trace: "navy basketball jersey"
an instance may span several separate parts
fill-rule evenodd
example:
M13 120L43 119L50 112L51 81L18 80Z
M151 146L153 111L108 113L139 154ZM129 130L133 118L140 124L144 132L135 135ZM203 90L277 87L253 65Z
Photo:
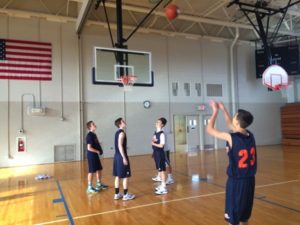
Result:
M91 146L92 147L100 151L100 154L104 153L103 152L102 148L99 142L96 134L90 131L90 133L89 131L86 137L86 144L90 144ZM94 154L98 154L93 152L88 151L89 155L90 153Z
M114 142L115 146L115 150L116 154L120 154L120 149L119 151L118 142L119 136L123 131L124 135L123 147L125 155L127 156L127 138L125 133L122 129L118 129L115 135L115 139Z
M254 137L251 132L247 131L247 134L243 134L238 132L231 134L232 140L232 147L230 148L227 142L227 146L229 149L228 154L229 160L229 164L227 170L227 175L230 177L241 178L252 177L256 174L257 166L257 161L256 146Z
M160 138L161 134L163 134L165 133L161 130L158 132L155 131L154 135L156 139L155 143L158 144L160 144ZM162 150L165 148L160 148L152 145L153 150Z

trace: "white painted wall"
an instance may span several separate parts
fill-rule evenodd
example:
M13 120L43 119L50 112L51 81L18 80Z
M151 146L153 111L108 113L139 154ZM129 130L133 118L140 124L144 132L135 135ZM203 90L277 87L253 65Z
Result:
M41 82L37 81L0 80L1 91L0 127L1 131L0 140L0 166L10 166L53 162L54 158L54 145L61 145L76 144L76 159L80 160L80 144L79 133L80 129L79 118L78 57L77 38L74 34L74 24L62 24L36 19L12 18L4 16L0 16L0 38L36 41L51 42L53 54L53 80ZM26 112L26 107L32 104L33 99L31 95L35 97L38 107L41 101L42 106L47 107L47 115L42 117L32 116L28 116ZM26 142L27 153L16 153L16 136L26 136L27 144ZM21 98L26 92L31 94L24 96L24 133L17 132L21 127ZM62 116L67 120L61 121ZM65 110L62 115L62 108Z
M117 86L97 85L92 84L93 46L111 47L108 32L105 28L93 26L86 26L79 40L74 31L76 26L70 22L62 24L37 19L9 18L5 16L0 16L0 38L51 42L53 51L53 80L46 82L28 81L0 80L0 167L29 164L52 163L54 154L53 149L55 145L76 144L76 159L80 160L81 153L85 149L80 147L86 133L85 125L87 121L94 120L98 126L97 134L105 151L104 156L109 157L113 155L114 121L117 117L125 117L128 125L127 131L129 151L130 155L150 154L152 151L150 142L154 129L155 120L160 117L166 117L169 122L166 129L173 129L172 121L174 114L201 114L195 108L200 103L208 103L211 98L206 96L206 83L223 84L223 96L215 99L225 102L228 107L230 103L229 66L229 43L223 42L213 42L207 39L195 40L173 37L166 37L150 34L142 34L136 33L128 43L130 49L152 52L153 69L155 78L154 87L135 87L133 92L124 93L122 88ZM280 107L287 101L277 92L268 92L255 77L254 56L254 48L247 45L238 45L235 50L236 54L235 60L237 80L239 107L250 110L255 115L255 123L249 128L256 134L257 144L278 144L280 140ZM47 107L47 114L43 117L34 117L24 114L24 125L28 152L22 155L15 152L16 145L15 140L19 135L21 95L25 93L32 93L36 98L37 102L41 101L43 106ZM173 81L179 82L179 96L173 97L170 86ZM183 82L189 82L191 86L191 97L184 96ZM82 109L83 121L80 120L80 78L82 74ZM196 82L202 83L201 96L197 96L194 86ZM144 100L149 100L153 103L151 109L144 109L142 104ZM219 128L226 129L221 116L216 123ZM25 106L31 103L33 97L25 96L24 100ZM217 142L220 147L224 146L224 142ZM202 114L211 113L207 108ZM7 157L10 151L12 158Z

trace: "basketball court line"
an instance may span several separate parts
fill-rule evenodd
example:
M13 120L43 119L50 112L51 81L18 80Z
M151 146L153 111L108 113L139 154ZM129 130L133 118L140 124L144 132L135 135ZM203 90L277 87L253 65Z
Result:
M199 198L206 197L217 196L215 195L225 194L225 191L221 191L223 192L218 192L207 194L200 195L187 197L183 198L180 198L167 201L163 201L152 203L135 206L131 207L127 207L122 209L112 210L96 213L73 217L73 220L77 220L85 218L108 214L120 212L135 209L153 206L158 205L171 203L181 201ZM256 188L261 188L279 185L291 183L300 181L300 179L295 179L297 180L286 181L263 185L257 185ZM38 223L34 225L42 225L53 224L61 222L65 222L70 221L67 219L60 219L62 220L57 220L46 222Z
M298 179L294 180L286 181L274 183L263 185L257 185L256 188L260 188L274 186L284 184L296 182L299 182L300 180L300 179Z
M255 197L255 199L259 200L266 203L276 206L299 213L300 213L300 210L290 207L286 206L282 204L277 203L277 202L266 199L268 197L264 196L260 196L262 197ZM295 179L297 180L292 180L283 182L271 183L273 184L259 185L255 187L257 188L261 188L274 186L278 185L291 183L295 182L299 182L300 180L300 179Z
M152 206L170 203L180 201L188 200L198 198L214 196L216 195L223 194L226 192L224 191L220 192L213 193L200 195L187 197L183 198L180 198L167 201L163 201L146 204L130 207L122 208L124 209L111 210L97 213L84 215L82 216L77 216L73 217L74 220L78 219L82 219L84 218L107 214L114 213L131 210L134 209L142 208ZM58 220L40 223L34 224L37 225L43 225L56 223L61 222L65 222L69 220L67 219L61 219L63 220Z
M279 206L279 207L287 209L295 212L300 213L300 210L289 207L286 206L273 201L271 201L265 198L267 197L263 196L259 198L255 198L257 199L264 202L268 203L272 205Z
M61 198L55 199L53 199L53 203L63 203L68 217L68 219L71 225L74 225L74 221L73 219L67 203L62 190L60 184L58 180L56 180L56 182Z

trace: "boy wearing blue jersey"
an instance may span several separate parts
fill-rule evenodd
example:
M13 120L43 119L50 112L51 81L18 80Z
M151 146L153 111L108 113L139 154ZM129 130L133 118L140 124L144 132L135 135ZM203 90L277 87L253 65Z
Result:
M253 121L253 117L251 113L245 110L239 109L232 119L223 104L224 103L217 103L211 100L211 105L213 112L207 127L207 132L211 135L215 137L226 141L226 148L229 159L229 164L227 168L227 175L228 177L226 185L225 219L225 220L233 225L247 225L252 211L255 186L255 176L257 168L256 146L254 136L250 131L246 129ZM222 111L228 128L233 131L231 133L220 131L214 127L219 108Z
M162 129L165 125L167 121L166 120L165 118L159 118L156 122L156 130L152 138L152 142L151 143L153 150L153 155L155 162L156 168L159 174L159 176L161 180L161 185L160 185L155 189L155 193L160 195L167 194L168 192L166 186L166 162L164 150L165 140L165 135Z
M87 128L89 131L86 137L87 150L88 168L88 182L87 193L95 193L101 190L102 189L106 189L108 186L102 183L101 182L101 175L102 167L101 162L99 156L103 154L103 151L101 146L98 140L97 136L95 132L97 127L95 123L93 121L89 121L86 125L87 125ZM92 185L93 178L93 174L96 174L97 183L95 189Z
M126 134L124 130L126 126L126 125L125 121L121 118L117 118L119 119L115 120L115 125L118 129L115 134L114 145L115 143L115 151L113 167L113 176L115 176L115 192L114 199L117 200L122 198L124 201L131 200L135 198L135 195L129 193L128 190L128 180L131 175L131 171L130 167L129 158L127 154L127 139ZM121 194L119 190L120 183L120 179L123 179L123 183L124 195Z

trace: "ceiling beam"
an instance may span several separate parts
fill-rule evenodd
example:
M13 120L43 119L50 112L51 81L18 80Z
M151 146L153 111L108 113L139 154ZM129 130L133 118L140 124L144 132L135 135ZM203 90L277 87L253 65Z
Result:
M1 14L5 14L12 17L19 17L30 18L32 17L45 19L50 21L63 22L76 22L76 19L71 17L61 16L51 14L41 13L31 12L19 10L4 9L0 8L0 12Z
M2 7L5 9L15 0L10 0Z
M83 2L80 10L78 16L76 23L76 29L75 29L77 34L79 35L80 34L82 29L84 25L86 20L87 20L88 13L92 5L93 1L94 0L84 0Z
M236 27L246 29L252 29L252 27L251 25L247 25L235 23L233 22L229 22L218 20L201 17L189 15L181 13L178 17L177 19L191 21L201 23L211 24L216 25L233 27L236 28ZM148 13L150 9L146 8L139 7L123 4L122 9L125 10L132 11L140 13ZM156 11L152 13L157 16L166 17L164 12L160 11ZM116 7L114 3L108 2L104 5L106 5L106 7L114 8Z
M222 7L229 2L226 0L222 0L220 1L219 1L205 12L203 16L206 17L208 16L217 10Z
M0 14L5 14L9 16L16 17L22 17L31 18L31 17L44 19L50 21L54 21L60 23L65 22L69 22L76 23L76 19L74 18L62 16L52 15L47 14L43 13L27 12L19 10L13 10L1 9L0 7ZM140 33L151 33L171 37L177 36L196 40L201 38L222 41L232 41L232 39L213 36L207 35L203 35L188 33L183 33L172 31L166 31L158 29L146 28L142 28L142 27L137 31ZM103 27L107 28L107 23L105 22L91 21L86 21L86 25L94 25ZM128 30L132 30L136 28L133 26L124 25L123 28ZM252 42L248 41L239 40L240 43L251 44L251 43ZM116 29L117 25L113 23L111 23L111 27L112 29Z
M28 18L33 17L42 18L50 21L63 22L72 22L76 23L76 18L68 17L64 16L60 16L43 13L29 12L18 10L13 10L0 8L0 13L3 14L14 17L24 17ZM198 38L202 37L213 38L219 38L214 36L201 35L186 33L182 33L171 31L166 31L159 29L141 28L143 33L148 33L150 32L167 36L181 36L186 37L188 36ZM281 32L279 33L283 34L300 37L300 32ZM103 26L107 26L106 23L102 22L92 21L88 21L90 25L91 24L97 24ZM252 28L249 24L249 26L243 25L242 27L250 30ZM129 29L133 29L136 27L130 26L126 26L124 25L125 28ZM200 26L201 25L201 21L196 20L196 22L198 22ZM224 38L220 38L220 39L225 40L233 40ZM236 24L232 22L229 24L233 24L237 25ZM215 24L218 25L223 26L220 24ZM232 26L230 27L234 27L236 26Z
M288 15L299 17L300 16L300 12L294 10L290 10L290 8L287 12Z
M181 13L178 17L177 19L195 22L199 23L212 24L210 25L224 26L234 28L246 29L251 30L255 32L253 27L251 26L253 25L244 24L233 22L207 18L197 16L189 15ZM130 5L123 4L121 9L125 10L132 11L140 13L148 13L149 9L147 8L142 7L138 7ZM300 32L286 31L279 31L278 33L283 35L300 36ZM161 11L156 11L152 14L159 16L165 17L165 13ZM114 8L116 7L114 3L109 2L105 3L106 7Z
M150 33L157 34L169 37L176 37L174 36L182 37L195 40L198 40L202 38L220 42L227 41L232 42L232 39L228 38L216 37L217 36L203 35L195 34L178 32L174 31L167 31L156 29L149 28L145 28L141 27L138 31L140 33L144 33L148 34ZM88 26L91 25L101 26L107 28L107 24L103 22L91 21L87 21L86 25ZM123 24L123 28L127 30L131 30L135 28L134 26L124 25ZM248 41L238 40L239 43L252 44L252 42ZM110 24L111 28L115 30L117 28L116 24Z

